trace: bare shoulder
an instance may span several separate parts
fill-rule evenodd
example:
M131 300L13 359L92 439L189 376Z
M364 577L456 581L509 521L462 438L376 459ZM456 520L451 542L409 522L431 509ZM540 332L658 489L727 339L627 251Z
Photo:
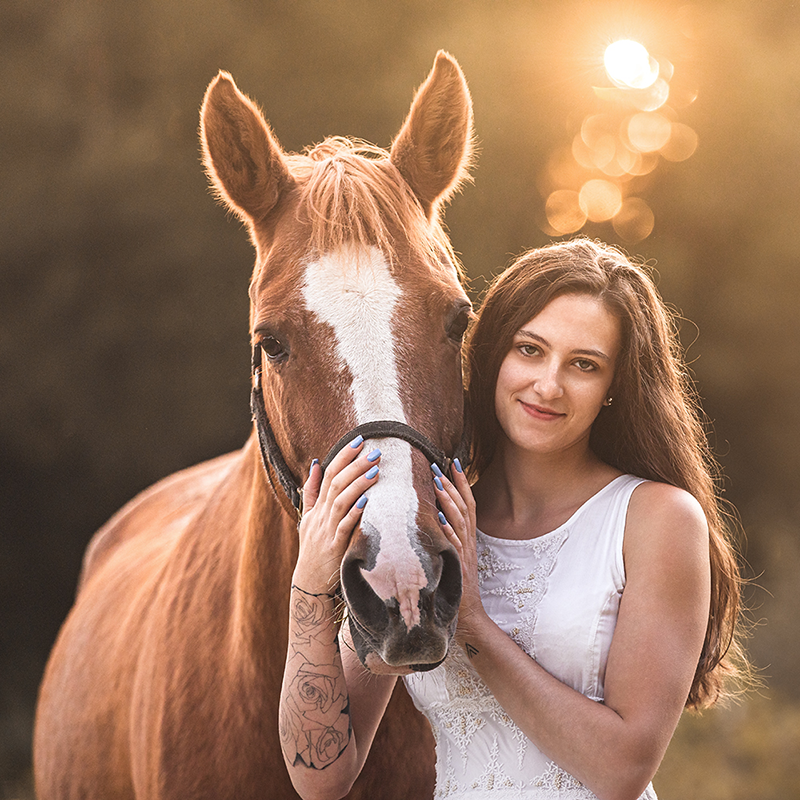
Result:
M641 523L681 524L706 529L706 519L701 505L693 495L683 489L664 483L647 481L634 488L628 511L628 522L637 526Z
M624 551L626 562L640 554L648 559L657 556L662 559L706 558L708 550L708 525L702 507L695 497L683 489L664 483L648 481L637 486L630 500L625 528Z

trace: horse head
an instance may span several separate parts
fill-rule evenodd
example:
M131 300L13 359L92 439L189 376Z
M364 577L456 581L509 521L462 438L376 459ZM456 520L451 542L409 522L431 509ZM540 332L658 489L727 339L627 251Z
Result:
M442 205L466 178L472 143L472 108L467 86L457 62L441 51L389 152L350 139L331 138L299 155L284 152L257 107L238 90L230 75L221 72L207 90L201 116L201 135L207 171L221 199L247 224L257 255L250 291L256 391L263 419L258 427L268 455L270 481L299 486L314 457L321 457L349 431L377 420L393 421L444 453L453 454L462 438L463 406L460 347L471 304L461 287L459 266L439 220ZM414 439L379 427L366 435L382 449L381 473L342 564L341 581L352 637L361 660L373 671L404 672L435 667L445 656L455 628L461 589L460 562L438 523L429 460ZM285 496L276 489L286 510L294 513Z

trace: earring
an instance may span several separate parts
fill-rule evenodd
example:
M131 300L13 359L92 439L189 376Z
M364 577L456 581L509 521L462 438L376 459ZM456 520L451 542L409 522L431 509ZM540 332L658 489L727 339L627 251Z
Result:
M607 407L611 405L613 401L613 397L609 396L603 401L603 405Z

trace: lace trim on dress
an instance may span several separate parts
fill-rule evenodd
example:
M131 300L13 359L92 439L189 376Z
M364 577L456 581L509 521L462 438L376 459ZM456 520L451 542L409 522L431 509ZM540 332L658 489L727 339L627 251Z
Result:
M596 800L596 795L570 774L561 768L554 762L550 761L544 773L532 781L532 786L542 790L537 796L544 798L556 800L562 797L564 792L568 792L569 800Z
M434 796L434 800L442 800L447 797L460 793L462 791L459 785L452 762L452 751L447 747L447 755L446 766L444 776L437 779Z
M530 552L537 561L533 570L523 579L489 590L486 594L504 597L522 614L521 619L522 628L515 627L510 636L528 655L535 659L534 632L538 615L538 607L547 590L550 575L554 567L557 555L568 535L568 527L557 532L525 542L524 550ZM484 558L487 565L485 573L486 578L507 566L495 556ZM493 572L487 564L498 563ZM484 543L483 550L489 551ZM516 565L509 565L512 569Z
M546 770L538 777L529 782L515 781L504 769L499 757L498 738L495 734L489 761L479 777L470 783L469 787L461 787L458 783L449 753L444 779L437 786L433 800L446 800L446 798L465 794L471 797L473 792L480 792L481 796L488 794L502 794L503 800L523 800L527 796L535 796L536 800L597 800L596 795L579 781L552 761L548 762ZM658 800L651 783L638 800Z
M446 662L445 677L446 692L449 698L447 705L431 707L425 710L433 726L446 732L460 752L464 770L467 766L468 748L476 732L485 726L487 715L500 719L504 712L481 678L468 662L465 653L458 645L454 645Z
M469 788L473 790L478 789L487 792L514 789L521 791L525 788L525 782L515 782L505 770L499 758L499 746L498 737L495 733L488 763L479 777L471 783Z
M509 572L516 569L516 565L512 563L501 560L478 536L477 547L477 565L479 586L482 586L486 579L493 576L499 572Z

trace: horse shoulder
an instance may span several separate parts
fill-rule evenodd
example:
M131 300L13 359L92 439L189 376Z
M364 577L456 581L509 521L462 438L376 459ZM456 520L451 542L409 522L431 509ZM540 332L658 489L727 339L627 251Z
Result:
M240 461L242 454L240 450L197 464L166 477L141 492L120 509L108 522L95 533L85 551L78 587L79 592L99 569L121 546L134 540L150 540L159 539L166 542L188 525L202 509L230 472Z

